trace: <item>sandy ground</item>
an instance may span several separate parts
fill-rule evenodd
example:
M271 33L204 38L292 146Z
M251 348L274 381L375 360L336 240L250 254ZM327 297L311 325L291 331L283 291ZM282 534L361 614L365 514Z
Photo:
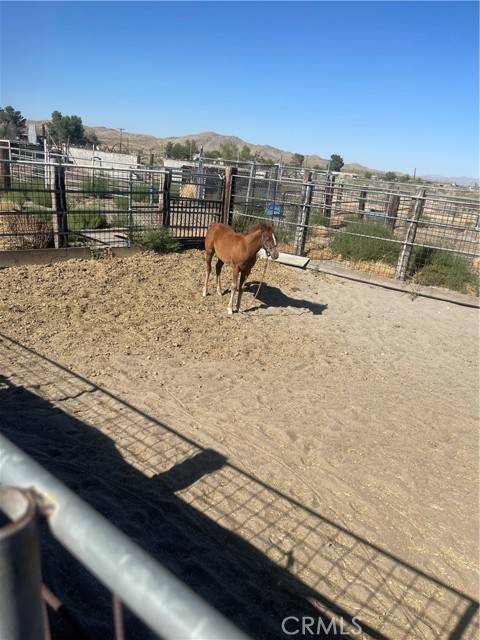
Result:
M366 637L411 638L476 638L478 582L478 311L272 264L260 297L263 304L250 312L226 317L227 296L201 295L203 268L201 251L163 256L149 254L6 269L0 272L0 359L0 415L1 429L255 638L281 638L283 617L318 616L319 610L345 625L355 616ZM45 579L88 623L93 637L106 638L107 596L50 542L46 546ZM128 618L130 637L147 637L147 632ZM245 307L252 301L254 287L244 297ZM250 278L260 277L260 265Z

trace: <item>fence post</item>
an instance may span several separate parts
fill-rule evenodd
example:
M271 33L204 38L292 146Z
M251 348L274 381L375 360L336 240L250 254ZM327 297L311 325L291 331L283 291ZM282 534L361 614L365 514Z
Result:
M425 203L426 189L421 189L413 200L410 220L402 247L396 269L395 277L401 280L405 279L409 261L416 235L419 220L423 211Z
M36 520L36 509L32 497L19 489L3 485L0 489L0 512L1 516L0 541L0 638L11 640L44 640L44 612L41 594L40 548Z
M165 175L163 190L163 212L162 223L164 227L170 227L170 193L172 177L172 173L169 169Z
M367 190L362 190L360 193L359 201L358 206L358 214L360 219L363 220L365 216L365 209L367 197Z
M395 229L396 222L400 201L400 195L394 194L390 194L387 201L385 208L385 212L387 217L387 222L392 228L392 230Z
M336 198L334 211L335 217L339 212L341 215L341 208L343 196L344 187L344 183L340 182L337 186L337 196Z
M11 165L9 161L9 148L0 148L0 189L4 191L11 191Z
M238 171L237 167L228 166L225 170L225 174L224 193L222 209L222 219L224 224L232 225L233 209L236 184L235 176L237 175Z
M249 203L252 196L252 186L253 180L256 174L256 170L255 159L251 165L250 172L247 185L247 191L245 201L245 214L249 213Z
M134 232L133 225L133 211L132 207L133 201L132 203L133 198L132 187L132 171L129 171L128 194L128 243L131 247L133 243Z
M332 205L336 176L331 174L327 174L327 180L325 188L325 196L324 217L329 220L331 217Z
M305 248L305 244L307 233L307 229L309 222L310 211L313 192L312 173L310 170L306 177L306 181L304 185L304 195L302 208L295 234L294 249L294 253L297 255L303 255Z
M53 191L52 196L52 220L54 235L55 248L68 247L68 230L66 190L65 181L65 170L60 158L53 171L52 182Z

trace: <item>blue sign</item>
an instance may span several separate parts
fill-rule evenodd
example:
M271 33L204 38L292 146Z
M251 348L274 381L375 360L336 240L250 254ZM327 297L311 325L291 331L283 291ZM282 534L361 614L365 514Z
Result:
M278 203L272 202L271 201L266 203L266 212L269 216L274 217L279 217L283 216L283 205Z

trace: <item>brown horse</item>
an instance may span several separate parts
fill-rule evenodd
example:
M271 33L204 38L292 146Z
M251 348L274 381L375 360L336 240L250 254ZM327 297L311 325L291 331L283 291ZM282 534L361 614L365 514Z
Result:
M209 226L205 240L206 262L206 273L203 296L207 296L207 289L213 255L216 254L218 259L216 265L216 280L217 294L222 295L220 280L221 272L224 262L233 266L232 283L230 299L227 310L229 315L233 314L234 297L237 290L239 273L240 281L236 310L239 312L243 286L256 261L258 251L262 248L273 259L277 259L279 254L277 247L277 242L271 225L264 223L255 224L244 233L237 233L229 226L219 223L214 223Z

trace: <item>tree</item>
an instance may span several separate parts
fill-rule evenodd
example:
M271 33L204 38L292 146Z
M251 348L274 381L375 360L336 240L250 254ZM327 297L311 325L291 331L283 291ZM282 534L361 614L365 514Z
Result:
M330 158L330 170L336 172L340 172L342 168L344 165L344 161L342 157L338 154L332 154Z
M99 144L99 140L95 132L96 131L91 130L91 131L85 133L85 142L86 144L95 145L95 146Z
M198 153L198 147L195 141L189 139L182 143L176 143L168 142L165 147L165 156L168 158L182 160L188 160L192 158L194 154Z
M84 144L89 142L89 138L86 136L82 120L79 116L75 115L69 116L64 116L58 111L52 112L51 120L48 126L50 135L56 143L80 144Z
M409 182L411 178L409 174L405 174L401 176L399 180L401 181L399 182Z
M239 151L238 147L235 143L229 142L224 142L220 144L219 150L220 152L220 157L226 160L232 161L238 159L239 155Z
M363 176L368 179L372 178L372 174L369 170L363 172Z
M26 124L26 120L22 115L20 111L16 110L11 106L7 106L4 108L0 108L0 137L5 138L10 140L14 140L25 134Z
M216 150L212 150L207 153L207 156L212 159L217 159L221 157L220 151Z
M249 146L245 145L241 148L240 155L240 159L244 161L248 161L252 159L252 154Z
M398 178L397 177L395 172L388 171L390 172L386 172L384 176L386 181L394 181Z
M304 155L298 153L294 153L291 160L293 166L297 166L299 167L303 166L303 164L305 159Z
M258 156L257 158L256 156L256 161L258 164L271 165L275 164L273 160L270 158L269 158L262 156Z

